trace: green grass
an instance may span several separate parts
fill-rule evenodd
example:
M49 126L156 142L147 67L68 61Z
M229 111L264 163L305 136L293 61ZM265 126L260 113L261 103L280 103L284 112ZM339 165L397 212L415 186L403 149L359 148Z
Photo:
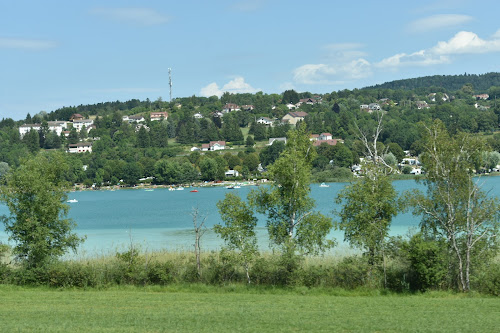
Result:
M380 331L387 332L495 332L500 325L500 300L496 298L473 297L444 293L409 296L361 296L355 291L352 296L341 296L332 289L330 296L324 290L317 294L307 289L290 290L254 289L240 286L220 288L197 285L141 288L133 287L114 288L103 290L60 290L41 288L28 288L0 285L0 313L2 332L22 331L53 332L219 332L262 332L291 331L366 332Z

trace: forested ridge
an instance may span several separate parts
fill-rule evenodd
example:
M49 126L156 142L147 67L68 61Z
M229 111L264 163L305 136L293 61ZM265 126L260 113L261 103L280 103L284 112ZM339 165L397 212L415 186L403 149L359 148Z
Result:
M282 118L291 111L307 112L304 121L310 134L329 133L344 144L331 145L325 144L316 147L318 155L314 161L313 178L318 182L351 178L350 166L357 163L365 151L356 133L357 127L367 126L375 121L375 115L369 107L380 107L384 112L384 124L379 139L382 151L386 147L400 162L405 150L417 157L421 151L421 124L439 118L451 133L463 132L480 134L487 140L492 151L500 151L500 133L498 133L500 106L495 97L500 95L500 73L489 73L482 75L435 76L396 81L382 85L361 89L335 91L324 94L288 90L280 94L251 93L235 94L224 93L221 97L184 97L168 102L161 99L141 101L137 99L64 107L48 112L42 111L18 121L8 118L0 120L0 175L10 168L18 166L22 157L44 150L67 150L69 144L92 142L92 153L65 155L73 170L67 176L68 182L99 186L121 183L132 185L144 177L157 184L171 184L224 179L224 171L237 170L242 178L261 177L259 165L264 168L273 162L284 148L283 144L268 145L268 138L285 137L293 125L281 122ZM74 113L93 120L93 126L78 131L69 125L67 135L57 135L49 130L47 121L69 121ZM212 141L224 141L227 149L215 152L192 151L193 146L199 148ZM18 130L22 124L41 123L41 130L29 132L21 138ZM159 121L151 121L151 113L159 111L168 113L168 117ZM145 118L142 123L126 122L123 117L133 115ZM272 127L257 122L263 116L275 122ZM487 93L490 97L477 98L478 93Z
M363 88L363 90L378 89L410 90L422 88L427 89L431 88L452 91L461 89L464 85L469 84L473 86L476 92L481 93L486 93L491 86L500 86L500 73L492 72L493 73L478 74L469 74L465 73L460 75L437 75L414 78L398 80L396 80Z

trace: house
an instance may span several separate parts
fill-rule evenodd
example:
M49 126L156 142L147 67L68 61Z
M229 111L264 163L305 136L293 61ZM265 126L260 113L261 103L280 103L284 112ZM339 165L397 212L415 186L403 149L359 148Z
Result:
M295 104L289 103L287 104L286 105L289 110L292 110L296 108L297 106Z
M192 152L196 151L200 151L201 149L199 147L193 146L195 147L190 148L191 153Z
M200 113L196 113L192 116L196 119L200 119L204 118L202 114Z
M242 110L247 111L251 111L255 109L255 106L253 105L242 105L241 108Z
M368 106L369 112L377 111L381 109L380 105L377 103L370 103Z
M80 143L73 144L69 144L68 147L68 152L71 153L83 153L87 152L91 153L92 151L92 143L90 142L78 142Z
M82 114L76 113L72 115L69 120L72 121L77 120L81 120L85 118L81 115Z
M428 96L429 100L433 102L436 102L436 97L437 93L430 93ZM442 98L441 96L442 101L448 101L450 99L448 95L446 93L442 93Z
M67 129L67 122L63 121L49 121L48 123L47 121L49 131L55 132L56 134L60 136L63 131ZM21 139L24 135L32 130L39 131L41 128L42 124L36 123L38 124L24 124L19 127L20 138L21 136Z
M122 120L129 123L138 123L146 121L144 120L146 119L142 116L138 115L133 115L127 116L129 115L122 117Z
M227 170L225 173L225 177L237 177L239 176L239 172L236 170Z
M228 113L234 111L240 111L240 106L236 105L238 104L230 103L226 103L223 108L222 111L224 113Z
M272 127L274 122L273 120L267 117L260 117L256 122L259 124L264 124L262 125L270 126Z
M167 120L168 118L168 112L161 111L157 111L155 112L151 112L150 115L150 119L151 121L155 121L162 120L162 119Z
M224 150L225 148L225 141L210 141L210 143L206 144L202 144L202 151L211 151Z
M360 110L363 111L369 112L367 111L371 110L369 109L369 105L367 104L361 104L360 106Z
M415 103L417 107L417 109L428 109L431 107L426 103L428 102L422 101L416 101Z
M319 134L311 134L310 137L310 141L317 141L319 138Z
M282 122L284 123L288 123L292 125L296 125L298 121L303 121L304 119L308 114L305 112L297 111L299 112L290 112L282 118Z
M332 140L332 134L330 133L321 133L318 138L318 140Z
M284 142L286 145L286 137L279 137L277 138L269 138L268 146L269 144L269 146L273 144L274 142L279 141Z
M94 121L91 119L82 119L80 120L73 120L73 124L72 122L73 128L75 128L77 132L80 132L84 126L87 130L93 125Z
M322 145L324 143L328 144L329 145L334 146L338 143L342 143L344 141L340 139L327 139L325 140L317 140L313 142L313 146L317 146L315 147Z
M481 99L483 100L487 100L489 97L489 95L487 94L479 94L471 96L477 100Z
M298 107L300 107L302 104L313 105L319 102L315 99L311 98L306 98L304 99L300 99L298 103L295 105Z

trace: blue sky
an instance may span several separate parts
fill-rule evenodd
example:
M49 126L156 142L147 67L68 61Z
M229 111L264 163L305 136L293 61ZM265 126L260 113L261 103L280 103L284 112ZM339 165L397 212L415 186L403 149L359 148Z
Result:
M23 119L28 112L33 115L43 110L49 112L59 107L119 100L169 98L168 67L172 68L174 97L221 95L223 91L280 93L287 89L320 93L357 88L398 79L439 74L487 73L500 70L500 22L498 18L500 3L495 0L479 1L457 0L385 1L315 1L274 0L210 1L130 1L0 0L0 118Z

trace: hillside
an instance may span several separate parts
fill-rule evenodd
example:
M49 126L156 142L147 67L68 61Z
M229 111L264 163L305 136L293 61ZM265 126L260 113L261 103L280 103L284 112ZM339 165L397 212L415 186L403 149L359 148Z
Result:
M479 75L474 74L450 75L437 75L397 80L363 88L364 89L377 89L410 90L422 88L440 87L448 91L453 91L461 89L465 84L472 84L473 87L476 93L485 93L491 86L500 86L500 73L493 72Z

